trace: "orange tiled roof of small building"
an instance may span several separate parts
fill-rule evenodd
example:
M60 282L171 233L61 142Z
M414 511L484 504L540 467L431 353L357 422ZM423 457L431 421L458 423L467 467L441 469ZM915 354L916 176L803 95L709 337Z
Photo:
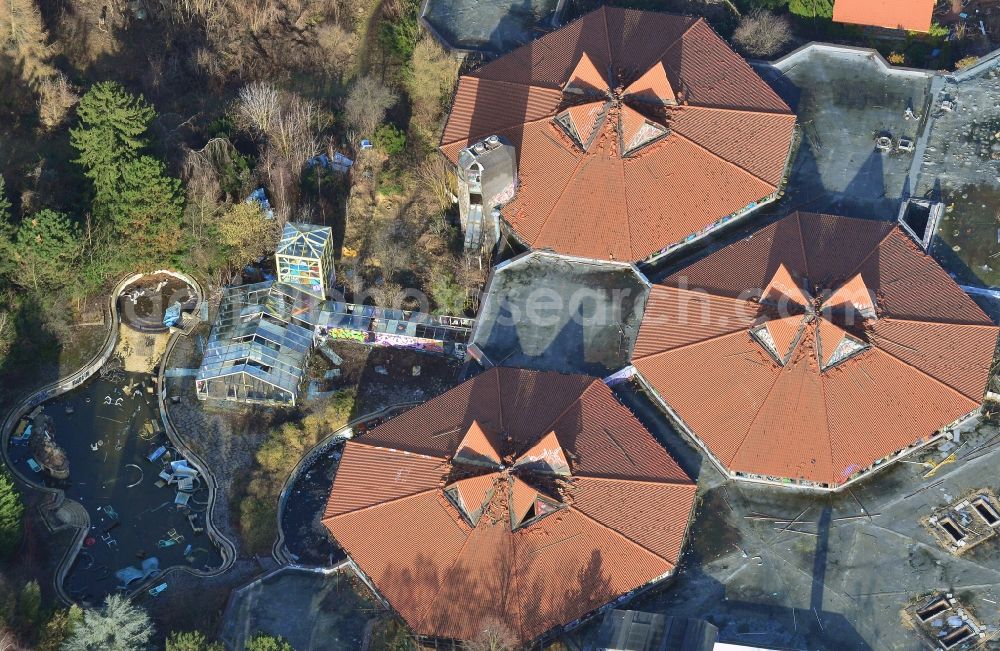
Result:
M936 0L835 0L833 11L833 20L837 22L922 32L929 32Z
M999 330L933 259L922 252L894 223L795 213L674 273L651 290L633 356L633 365L722 465L735 472L837 485L881 458L920 441L978 407L983 398Z
M487 620L499 619L523 642L585 614L627 592L671 573L678 560L696 488L676 463L601 381L588 377L496 367L347 443L324 514L323 524L396 610L420 635L469 640ZM494 468L455 454L471 443L484 457L496 449L502 462Z
M603 7L462 77L442 139L441 151L455 163L462 147L490 135L499 135L514 145L517 153L519 185L515 199L502 210L505 219L529 246L595 259L640 260L774 193L781 181L794 129L795 117L776 93L699 18ZM560 118L567 110L576 129L571 131Z

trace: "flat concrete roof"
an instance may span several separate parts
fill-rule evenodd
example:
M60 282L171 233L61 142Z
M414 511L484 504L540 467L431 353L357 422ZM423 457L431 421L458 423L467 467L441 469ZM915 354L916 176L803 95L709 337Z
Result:
M472 340L494 365L587 374L604 377L627 365L638 330L648 293L648 285L632 265L588 261L542 252L530 252L516 257L494 269L480 311Z
M680 456L685 471L701 456L700 467L694 468L702 497L675 580L659 591L649 593L619 607L706 620L720 628L720 641L770 648L905 651L924 647L920 634L901 623L901 611L938 592L952 592L987 625L996 626L1000 589L1000 538L994 537L958 557L940 547L919 519L979 488L1000 489L1000 478L994 470L1000 462L999 429L996 424L973 421L962 427L961 439L942 451L938 443L909 460L938 462L954 451L958 459L925 478L928 468L916 463L897 463L840 492L824 495L787 487L726 480L685 438L673 430L656 407L631 384L616 385L615 393L672 452L679 446L689 450ZM571 634L580 649L593 640L599 627L592 621Z
M384 610L379 603L360 595L352 583L360 583L352 571L347 566L337 571L318 571L289 567L281 568L233 592L222 625L220 637L229 649L243 649L246 641L258 633L281 636L298 651L352 650L361 648L368 622Z
M447 48L455 50L478 51L494 54L501 54L529 42L558 25L559 15L565 0L425 0L421 16L432 32Z
M757 64L756 69L775 89L796 113L802 137L790 176L782 209L895 219L902 197L908 193L908 178L914 154L894 149L901 137L915 142L926 119L933 74L929 71L899 70L887 66L875 51L861 49L811 44L771 64ZM884 134L892 139L894 151L882 154L875 147L875 137ZM907 119L906 110L911 109L914 117Z
M915 194L943 201L947 205L930 252L965 284L1000 286L1000 223L996 222L1000 200L1000 64L1000 58L993 56L972 70L942 78L933 100L924 156L919 163Z

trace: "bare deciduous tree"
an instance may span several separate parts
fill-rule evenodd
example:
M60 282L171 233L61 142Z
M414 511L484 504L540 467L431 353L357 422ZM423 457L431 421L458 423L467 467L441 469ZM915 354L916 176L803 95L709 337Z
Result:
M235 114L238 122L245 128L262 136L268 134L272 129L280 108L279 93L276 87L271 84L260 82L253 82L241 88L235 110Z
M61 125L69 111L80 99L77 89L71 84L67 76L63 72L58 72L53 76L40 81L38 88L38 98L39 119L43 129L52 130Z
M484 622L478 634L472 639L463 644L465 651L515 651L518 647L516 638L505 623L496 619L491 619Z
M398 95L373 75L366 75L355 82L352 87L345 102L344 109L345 118L349 126L357 130L362 136L369 137L374 133L375 129L384 119L387 111L398 99Z
M769 57L778 53L788 44L792 37L791 27L787 19L764 10L756 10L742 18L739 25L733 35L734 42L745 54L758 57Z

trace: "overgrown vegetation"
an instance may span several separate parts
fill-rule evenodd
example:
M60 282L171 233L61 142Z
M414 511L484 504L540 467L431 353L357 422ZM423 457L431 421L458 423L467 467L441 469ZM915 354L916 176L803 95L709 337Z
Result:
M355 392L351 390L343 390L333 395L316 411L300 419L287 422L273 429L256 454L254 466L238 505L242 537L248 551L254 553L268 553L277 535L277 512L280 490L294 467L303 456L327 435L340 429L347 424L354 406Z
M24 507L19 494L8 472L4 468L0 472L0 558L11 558L20 544L23 533L22 519L24 511Z

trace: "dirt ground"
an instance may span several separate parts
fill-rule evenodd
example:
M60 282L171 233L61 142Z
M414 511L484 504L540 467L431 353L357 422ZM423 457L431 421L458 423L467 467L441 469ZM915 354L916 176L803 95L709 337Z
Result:
M399 403L425 401L442 393L459 383L463 362L450 357L400 349L372 347L352 342L331 342L330 347L343 361L336 365L318 351L313 354L307 374L309 386L303 405L309 406L323 399L325 393L354 387L358 390L352 418L380 410ZM337 368L340 376L324 379L328 372Z
M124 363L124 370L128 372L151 373L159 363L165 350L169 337L169 333L150 334L138 332L125 325L120 325L118 342L115 351L115 355L120 355Z

